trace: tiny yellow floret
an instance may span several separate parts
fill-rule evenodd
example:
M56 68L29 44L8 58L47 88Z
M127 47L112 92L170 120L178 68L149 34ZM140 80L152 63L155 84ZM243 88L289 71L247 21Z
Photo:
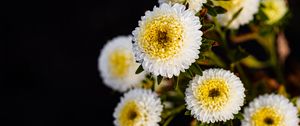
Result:
M142 115L141 114L139 111L139 108L136 102L134 101L128 101L124 106L121 111L120 113L119 120L121 126L135 126L138 121L140 121Z
M109 65L112 75L116 77L122 78L126 76L128 72L128 70L130 66L133 62L132 61L133 56L132 56L127 52L121 49L116 49L116 50L112 52L109 56Z
M173 16L167 15L169 16L163 15L162 16L158 16L146 22L146 23L143 29L144 29L141 33L139 40L139 44L142 49L148 55L152 58L165 60L174 56L178 53L183 45L183 28L180 22L180 21Z
M275 108L269 107L263 107L259 109L252 115L252 122L251 122L253 126L285 126L282 123L283 116L279 115Z
M200 101L203 107L212 112L218 111L222 109L224 105L228 102L229 96L229 88L225 81L223 79L215 78L216 79L212 79L206 80L200 84L194 92L195 97Z

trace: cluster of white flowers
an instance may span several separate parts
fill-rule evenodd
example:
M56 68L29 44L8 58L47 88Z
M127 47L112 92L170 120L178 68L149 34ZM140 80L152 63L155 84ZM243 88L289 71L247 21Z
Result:
M101 51L98 62L98 68L105 84L109 87L120 92L125 92L113 115L115 119L114 124L117 126L158 126L161 119L161 114L163 110L163 106L158 94L154 91L141 88L142 81L146 79L146 74L168 78L175 76L179 76L181 72L185 72L199 57L203 31L199 30L202 26L199 17L195 14L202 9L202 5L208 0L159 0L160 6L154 7L152 11L147 11L138 24L132 33L133 36L120 36L108 41ZM185 92L186 109L191 111L191 115L199 121L205 123L225 122L234 118L234 114L238 114L244 104L245 94L245 89L243 84L238 76L228 70L217 68L211 68L203 71L201 76L197 75L189 82L188 87ZM254 99L244 111L244 119L241 124L244 126L294 126L298 125L299 121L297 117L297 109L283 96L271 94L272 95L264 95ZM214 0L212 4L225 8L227 12L217 16L217 22L232 29L236 29L240 26L250 22L258 11L260 2L259 0L232 0L228 1ZM263 0L262 3L266 7L262 10L269 18L268 24L276 22L286 13L286 5L280 0ZM140 65L146 71L135 75L135 72ZM232 21L233 16L242 8L240 14ZM298 99L297 104L299 110L300 102ZM274 16L275 12L279 15ZM184 4L188 5L187 9ZM279 9L283 7L283 10Z

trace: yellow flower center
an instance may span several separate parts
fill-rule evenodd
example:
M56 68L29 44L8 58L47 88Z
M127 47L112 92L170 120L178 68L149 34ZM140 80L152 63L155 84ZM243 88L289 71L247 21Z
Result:
M141 119L142 115L140 112L139 108L136 102L132 101L130 101L126 103L122 109L120 113L119 118L120 126L135 126L140 119Z
M261 108L255 112L252 116L252 125L257 126L285 126L282 123L282 119L283 117L277 113L276 109L269 107L263 107Z
M140 46L146 54L152 58L161 59L165 60L174 56L177 54L183 45L182 38L183 40L183 28L180 22L175 17L171 16L167 16L163 15L165 16L159 16L155 17L149 21L146 22L144 29L141 34L139 38L139 44Z
M229 88L225 81L222 79L214 78L216 79L212 79L204 81L200 84L194 92L195 97L199 100L204 108L212 112L221 110L227 102L228 101L229 93Z
M245 1L243 0L233 0L225 1L219 0L215 0L213 1L214 5L223 7L224 8L228 11L234 10L232 11L238 11L236 10L234 9L241 9L236 7L241 7L241 4Z
M120 49L115 49L109 56L109 67L111 72L113 76L121 78L125 77L131 64L133 63L133 56L129 53L124 50Z

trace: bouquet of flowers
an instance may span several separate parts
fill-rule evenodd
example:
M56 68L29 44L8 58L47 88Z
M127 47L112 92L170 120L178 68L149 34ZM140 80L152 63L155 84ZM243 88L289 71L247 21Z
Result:
M191 118L191 122L186 125L197 126L231 125L254 126L297 126L299 122L300 99L296 97L291 97L285 89L285 79L282 73L282 65L289 52L284 35L282 31L290 15L286 0L158 0L159 5L148 11L141 18L136 28L132 31L132 35L124 36L119 36L108 41L101 51L98 62L99 71L105 85L112 89L124 94L117 105L113 114L115 126L156 126L160 125L167 126L180 114ZM256 48L263 48L266 54L266 59L262 60L254 53ZM245 48L245 43L257 43Z

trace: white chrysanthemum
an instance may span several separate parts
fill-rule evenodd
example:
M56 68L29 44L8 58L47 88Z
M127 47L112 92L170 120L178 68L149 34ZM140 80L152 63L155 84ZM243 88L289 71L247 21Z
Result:
M223 14L218 15L217 18L219 23L224 26L227 26L232 19L234 14L236 14L239 10L240 8L244 8L243 9L240 13L237 18L230 23L229 28L234 29L240 28L238 27L241 25L243 25L249 23L254 18L254 14L258 12L259 6L259 0L237 0L221 1L217 0L219 1L214 0L213 3L217 6L221 6L227 10L227 12Z
M188 9L190 9L197 13L199 11L202 9L203 3L205 3L208 1L206 0L159 0L159 2L158 0L159 4L165 3L176 4L174 3L184 4L186 1L188 4Z
M154 7L153 11L147 11L143 17L141 21L139 21L139 26L133 32L134 37L133 50L134 51L136 60L142 63L143 68L157 76L158 75L165 76L171 78L173 75L178 76L181 71L185 71L198 57L200 47L202 38L201 37L203 33L200 31L201 25L198 17L195 16L194 12L185 9L185 5L176 4L172 6L164 3L158 8Z
M262 4L265 6L262 8L262 10L266 15L268 18L267 22L265 23L269 24L272 24L277 22L278 21L287 13L288 9L287 4L286 5L285 0L262 0Z
M222 121L226 121L234 118L234 114L237 114L241 108L244 102L244 98L245 96L244 92L245 90L242 83L239 78L229 71L221 69L209 69L204 71L202 76L197 75L190 81L190 85L186 90L186 96L185 100L187 105L187 110L191 110L191 114L198 120L202 122L211 123Z
M100 54L98 62L98 68L100 72L102 78L105 84L109 87L115 90L122 92L134 87L140 86L141 82L144 78L145 77L145 73L135 74L136 69L138 68L139 64L135 62L134 55L132 51L132 37L130 36L120 36L115 38L110 41L104 46Z
M300 113L300 97L298 97L296 101L296 105L299 113Z
M139 89L134 89L124 94L124 97L122 97L120 102L115 109L114 114L113 112L114 119L115 117L114 124L117 126L159 126L158 123L161 119L160 116L163 109L161 102L156 93L152 92L151 90Z
M297 110L295 106L294 107L292 103L290 103L288 99L280 95L270 94L267 94L260 96L249 103L249 107L245 108L244 111L244 120L242 120L242 126L298 126L299 120L297 116Z

